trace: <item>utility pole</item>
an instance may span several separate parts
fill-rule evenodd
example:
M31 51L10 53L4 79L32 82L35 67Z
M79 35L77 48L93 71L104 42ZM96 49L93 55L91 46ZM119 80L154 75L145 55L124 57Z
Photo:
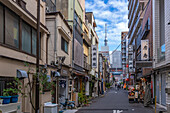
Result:
M37 73L36 81L36 85L35 92L36 90L35 101L35 113L39 113L39 44L40 40L39 42L40 36L40 0L37 0L37 48L36 46L37 50L36 65L36 75Z

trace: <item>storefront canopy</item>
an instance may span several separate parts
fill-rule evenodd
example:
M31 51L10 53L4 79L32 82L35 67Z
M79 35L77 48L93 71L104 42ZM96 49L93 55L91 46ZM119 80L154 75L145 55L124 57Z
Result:
M139 68L148 67L152 67L152 61L136 61L136 67Z

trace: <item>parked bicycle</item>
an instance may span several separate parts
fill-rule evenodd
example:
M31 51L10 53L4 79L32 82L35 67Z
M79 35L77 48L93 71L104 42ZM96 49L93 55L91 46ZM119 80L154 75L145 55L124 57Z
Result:
M69 108L73 109L74 107L75 109L75 101L68 101L68 99L66 98L64 103L61 102L60 104L63 109L65 110Z

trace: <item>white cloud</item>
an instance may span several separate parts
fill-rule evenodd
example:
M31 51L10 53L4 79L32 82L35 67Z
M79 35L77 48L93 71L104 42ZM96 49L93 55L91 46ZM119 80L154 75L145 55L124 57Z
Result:
M128 4L127 0L107 0L109 1L105 3L104 0L86 0L86 11L89 12L87 11L93 12L96 20L97 26L96 31L99 37L100 41L100 46L104 44L103 41L105 37L105 23L107 23L107 29L108 45L109 45L111 49L115 48L120 44L121 38L121 32L124 31L128 31Z

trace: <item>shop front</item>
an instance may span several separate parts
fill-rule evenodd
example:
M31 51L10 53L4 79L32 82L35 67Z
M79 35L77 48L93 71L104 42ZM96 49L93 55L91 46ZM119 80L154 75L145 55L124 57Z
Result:
M84 85L85 77L85 73L83 72L78 71L74 70L72 76L73 79L72 80L73 89L72 92L72 100L75 101L75 105L78 106L79 105L78 100L78 94L82 92L85 88L85 83Z
M59 78L59 103L65 103L65 100L70 98L69 97L69 95L68 97L69 93L69 80L70 76L69 67L65 66L62 66L62 69L60 70L61 76Z

